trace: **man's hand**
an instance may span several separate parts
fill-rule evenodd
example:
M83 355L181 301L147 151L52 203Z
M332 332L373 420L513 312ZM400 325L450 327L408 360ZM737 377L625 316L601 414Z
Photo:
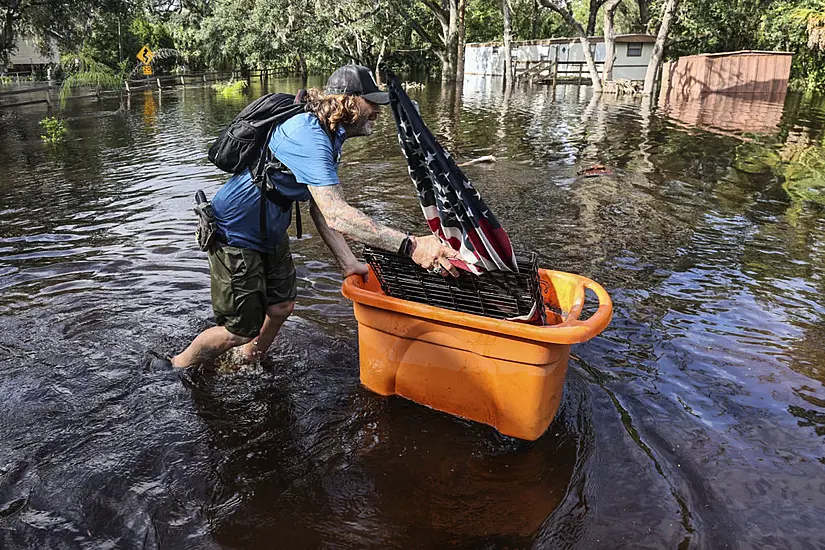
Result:
M354 274L360 275L366 282L369 271L369 268L367 264L360 262L355 262L346 266L342 266L342 273L344 278Z
M439 268L447 272L454 277L458 277L459 273L455 266L448 260L451 258L459 258L458 252L451 248L442 244L439 238L434 235L415 238L415 245L412 255L412 260L421 267L428 270Z

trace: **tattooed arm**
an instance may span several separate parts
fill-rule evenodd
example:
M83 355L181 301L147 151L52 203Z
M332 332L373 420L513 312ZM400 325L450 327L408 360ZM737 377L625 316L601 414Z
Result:
M308 186L313 200L322 214L330 228L346 235L357 241L388 251L395 251L399 249L406 234L379 223L359 210L351 206L346 202L340 185L332 185L328 186Z
M323 215L314 200L310 200L310 214L322 239L327 245L341 268L344 277L354 274L367 275L368 269L366 265L358 261L341 233L330 229Z
M398 251L406 234L379 223L358 209L351 206L346 202L340 184L329 186L308 186L313 200L330 229L348 236L356 241L389 251ZM425 269L429 269L439 265L454 276L458 274L456 268L449 262L449 258L454 258L459 255L451 248L443 245L435 235L414 238L413 261Z

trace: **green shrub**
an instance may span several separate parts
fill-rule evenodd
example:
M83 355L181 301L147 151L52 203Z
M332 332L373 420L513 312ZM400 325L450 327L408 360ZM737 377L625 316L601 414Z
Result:
M227 97L241 93L247 86L247 82L244 80L233 81L231 78L228 82L224 83L219 82L212 85L213 88L225 97Z
M45 143L55 144L63 141L67 132L67 129L64 121L55 117L46 117L38 123L45 128L46 134L40 136Z

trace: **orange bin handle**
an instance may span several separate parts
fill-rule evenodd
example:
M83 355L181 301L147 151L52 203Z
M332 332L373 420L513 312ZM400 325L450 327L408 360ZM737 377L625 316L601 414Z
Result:
M597 311L590 317L583 321L576 319L568 321L562 324L569 326L576 326L583 327L587 329L585 340L589 339L601 333L609 324L612 318L613 307L612 300L606 290L599 284L594 281L582 277L578 285L577 293L581 292L582 300L571 309L569 316L576 317L580 314L583 307L586 294L585 289L591 289L597 296L599 303Z

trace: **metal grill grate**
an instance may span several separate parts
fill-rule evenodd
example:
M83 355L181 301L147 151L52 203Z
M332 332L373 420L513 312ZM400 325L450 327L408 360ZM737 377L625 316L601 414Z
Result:
M546 324L544 306L538 274L537 257L532 253L529 258L518 258L519 273L500 271L489 272L479 276L462 271L458 278L431 273L414 263L411 259L389 252L365 247L364 256L376 275L382 289L388 296L465 313L475 314L497 319L512 319L520 317L527 322L542 325Z

